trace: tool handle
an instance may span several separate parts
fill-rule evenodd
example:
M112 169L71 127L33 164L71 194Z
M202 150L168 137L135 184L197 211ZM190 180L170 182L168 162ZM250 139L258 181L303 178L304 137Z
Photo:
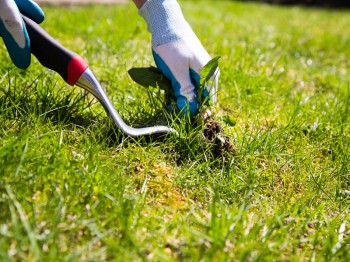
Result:
M61 76L68 84L73 85L78 81L81 76L86 70L88 68L88 64L78 55L62 46L52 37L43 29L36 23L27 17L23 15L23 19L25 23L28 33L30 40L31 48L31 52L39 61L42 65L48 68L53 70L61 75Z

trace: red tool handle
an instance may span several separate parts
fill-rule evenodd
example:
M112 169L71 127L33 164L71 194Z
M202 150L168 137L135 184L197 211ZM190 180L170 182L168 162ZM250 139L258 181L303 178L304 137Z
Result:
M43 29L36 23L27 17L23 16L24 21L27 29L30 40L31 48L31 52L40 62L44 66L48 68L53 70L61 75L61 76L68 84L73 85L75 84L88 67L88 64L78 55L62 46Z

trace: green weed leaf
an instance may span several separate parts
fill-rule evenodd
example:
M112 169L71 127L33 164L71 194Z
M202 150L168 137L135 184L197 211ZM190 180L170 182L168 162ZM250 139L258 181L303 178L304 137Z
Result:
M165 91L165 99L168 104L176 104L176 98L173 91L171 81L165 76L161 70L155 67L151 66L150 67L136 68L131 68L128 72L131 78L138 84L144 87L148 88L150 87L159 88ZM209 61L202 69L200 72L201 79L200 82L200 86L198 90L198 101L201 106L204 102L202 99L202 93L205 88L206 84L214 74L218 66L218 62L221 57L217 56Z
M237 123L235 119L231 116L228 115L223 117L224 122L230 126L236 126Z
M201 86L205 85L205 83L209 81L212 76L213 76L215 72L218 67L218 62L221 57L222 56L217 56L212 59L204 66L200 72L201 79L200 84Z
M168 92L173 89L172 88L171 81L167 78L165 76L160 69L152 66L151 67L143 68L133 68L128 71L129 74L132 79L138 84L145 87L152 87L159 88Z

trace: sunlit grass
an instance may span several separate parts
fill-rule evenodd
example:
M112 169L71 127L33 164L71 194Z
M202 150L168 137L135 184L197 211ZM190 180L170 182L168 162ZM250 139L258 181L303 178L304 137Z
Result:
M45 7L46 19L42 26L63 44L83 56L88 62L126 122L136 126L158 124L171 125L179 131L180 136L134 138L126 137L113 124L98 103L80 89L67 86L57 75L45 69L34 58L31 68L23 72L12 66L4 47L0 49L0 260L41 260L45 261L110 260L226 260L280 260L349 261L350 153L349 149L350 63L350 11L292 8L221 1L183 1L182 5L185 15L211 55L220 55L221 81L218 106L213 109L215 116L237 147L236 155L215 156L201 138L201 128L167 113L159 104L150 100L147 91L133 83L126 71L131 68L154 65L150 50L150 37L144 23L131 3L126 6L96 6L63 8ZM224 116L231 116L238 123L233 127L225 124Z

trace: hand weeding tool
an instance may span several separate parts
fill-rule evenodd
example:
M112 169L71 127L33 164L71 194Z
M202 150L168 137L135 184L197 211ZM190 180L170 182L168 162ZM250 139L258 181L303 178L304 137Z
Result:
M62 46L43 29L37 24L27 17L23 16L30 39L31 45L31 52L39 61L42 65L59 73L64 80L70 85L76 85L85 89L97 98L104 107L106 111L111 117L119 128L128 136L135 137L147 135L173 133L177 134L177 131L171 128L164 126L157 126L141 128L133 128L125 123L118 113L104 90L86 62L78 55Z

